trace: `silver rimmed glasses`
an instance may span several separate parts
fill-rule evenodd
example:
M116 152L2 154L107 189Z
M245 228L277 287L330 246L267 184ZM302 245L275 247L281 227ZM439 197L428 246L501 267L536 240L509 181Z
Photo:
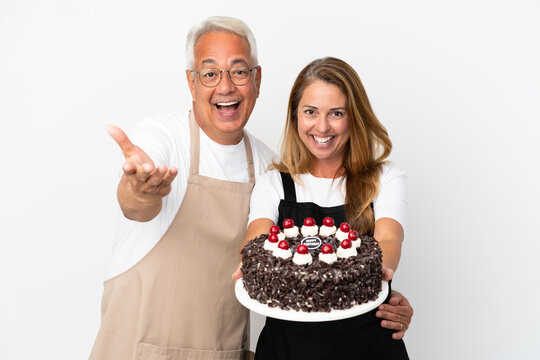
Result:
M249 81L251 74L257 67L250 68L244 67L234 67L227 70L221 70L214 68L210 68L204 69L200 71L190 70L193 73L199 74L198 75L201 83L205 86L209 87L213 87L217 86L220 82L222 77L222 72L227 72L229 76L230 81L235 85L240 86L245 85Z

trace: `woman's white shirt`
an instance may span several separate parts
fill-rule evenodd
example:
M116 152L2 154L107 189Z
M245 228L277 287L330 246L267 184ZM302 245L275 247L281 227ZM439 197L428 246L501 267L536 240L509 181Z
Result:
M391 218L399 222L405 231L406 227L406 211L407 205L406 174L397 167L388 164L383 166L380 178L379 191L373 201L375 220L382 218ZM278 208L280 201L285 197L280 173L275 170L271 170L258 179L251 196L250 209L248 224L259 218L268 218L277 224L278 218ZM340 178L336 179L318 178L308 173L300 175L302 184L295 183L297 202L311 202L323 207L331 207L345 204L345 179Z

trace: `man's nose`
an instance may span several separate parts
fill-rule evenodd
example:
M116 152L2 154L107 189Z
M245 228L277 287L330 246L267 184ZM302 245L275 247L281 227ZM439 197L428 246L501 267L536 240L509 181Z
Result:
M235 86L230 79L230 75L229 71L222 71L221 74L221 78L220 82L217 86L216 90L221 94L227 94L233 92L235 88Z

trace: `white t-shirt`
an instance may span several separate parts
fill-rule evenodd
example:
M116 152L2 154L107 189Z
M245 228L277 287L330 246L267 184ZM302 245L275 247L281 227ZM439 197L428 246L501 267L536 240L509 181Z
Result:
M129 269L145 256L157 243L171 224L182 202L187 186L190 163L190 146L189 111L182 113L176 113L147 119L136 125L130 137L131 141L145 151L151 158L156 166L163 164L169 167L175 166L178 170L178 174L173 182L170 194L164 198L161 212L149 222L140 222L129 220L123 216L122 211L118 208L118 218L117 237L108 269L105 278L109 279ZM244 182L249 182L244 140L234 145L221 145L210 139L204 132L200 130L200 149L199 174L205 176L227 181ZM275 155L264 143L245 131L250 140L254 162L255 178L256 182L263 173Z
M405 231L406 225L406 209L407 205L406 176L404 172L397 168L390 165L384 165L380 178L379 191L373 201L375 220L386 217L391 218L399 222ZM250 204L250 213L248 223L260 218L267 218L277 223L279 214L278 209L280 200L284 199L284 192L281 177L277 170L271 170L258 179L252 193ZM322 207L331 207L345 204L345 180L338 179L318 178L308 173L300 175L302 185L295 183L295 187L297 202L312 202Z

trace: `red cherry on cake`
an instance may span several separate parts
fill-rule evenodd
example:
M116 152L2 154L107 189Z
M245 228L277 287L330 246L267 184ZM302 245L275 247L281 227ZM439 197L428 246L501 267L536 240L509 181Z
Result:
M354 241L358 239L358 233L355 231L353 230L348 233L348 238L349 240L353 240Z
M352 247L352 243L351 240L347 239L345 239L341 242L341 246L343 249L347 249Z
M275 234L270 234L268 237L268 241L272 243L277 243L278 241L278 236Z
M333 218L329 217L325 217L323 220L323 225L328 227L332 227L334 226L334 222Z
M321 249L321 252L324 254L330 254L334 252L332 245L328 244L324 244Z
M340 230L345 233L348 233L351 229L350 230L350 225L346 222L342 222L340 226Z
M300 245L298 245L297 250L296 250L298 254L308 254L309 251L307 246L302 244Z
M291 219L285 219L283 222L283 228L287 229L289 228L293 228L294 224L294 221Z
M285 250L289 249L289 245L287 241L286 240L282 240L278 243L278 247L281 249Z
M279 226L275 225L271 226L270 230L270 234L279 234L280 230Z
M309 217L304 220L304 225L307 226L314 226L315 224L315 220L311 217Z

